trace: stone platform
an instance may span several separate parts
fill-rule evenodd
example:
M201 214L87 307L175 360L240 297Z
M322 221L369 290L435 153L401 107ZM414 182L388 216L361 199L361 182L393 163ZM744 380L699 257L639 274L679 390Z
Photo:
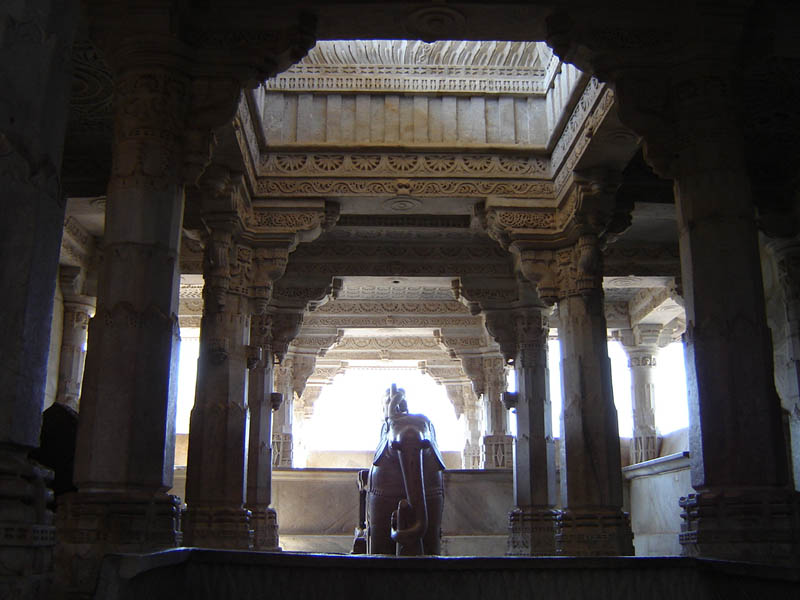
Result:
M747 598L796 599L800 594L800 571L785 568L688 558L575 558L401 557L338 556L294 553L264 553L180 548L150 555L108 555L105 560L95 598L106 600L130 600L138 597L153 600L198 600L224 598L251 600L266 598L348 598L392 600L425 598L475 600L521 598L586 600L619 599L673 600L677 598L738 600Z

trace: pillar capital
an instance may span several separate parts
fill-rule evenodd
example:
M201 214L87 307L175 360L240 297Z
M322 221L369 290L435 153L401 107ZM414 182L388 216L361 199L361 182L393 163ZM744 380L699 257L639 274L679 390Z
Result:
M278 361L282 363L287 354L289 345L298 335L303 321L303 312L299 311L287 311L275 310L272 314L272 335L273 351L277 357Z

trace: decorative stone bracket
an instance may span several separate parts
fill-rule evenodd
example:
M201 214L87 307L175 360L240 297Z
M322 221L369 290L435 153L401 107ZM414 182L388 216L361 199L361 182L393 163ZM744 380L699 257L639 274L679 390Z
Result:
M259 201L253 205L243 176L215 164L207 170L200 183L201 217L210 233L206 248L204 269L207 289L213 300L212 310L224 309L229 293L251 298L253 314L264 314L271 300L273 283L285 274L289 253L302 241L311 241L325 229L333 226L338 218L338 204L319 200L284 202Z

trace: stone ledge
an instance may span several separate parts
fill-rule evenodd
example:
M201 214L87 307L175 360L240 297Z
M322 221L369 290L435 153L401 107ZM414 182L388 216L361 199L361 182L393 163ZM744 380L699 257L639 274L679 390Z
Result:
M690 558L577 557L547 558L510 557L495 558L335 556L283 552L278 553L223 551L181 548L174 550L144 555L109 555L105 561L95 597L110 600L146 597L150 600L185 597L198 598L235 597L241 600L263 598L266 589L275 596L340 598L350 597L392 599L419 598L418 590L425 589L433 597L463 600L526 597L535 589L537 598L604 598L668 600L683 596L700 600L723 597L734 600L756 597L794 600L800 587L800 573L793 569Z
M640 477L648 476L686 469L690 466L689 452L680 452L627 466L622 468L623 476L628 480L634 479Z

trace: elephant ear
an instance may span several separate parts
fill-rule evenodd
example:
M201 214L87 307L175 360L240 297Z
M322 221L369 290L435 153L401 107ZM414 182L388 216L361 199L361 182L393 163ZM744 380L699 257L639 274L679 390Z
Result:
M432 422L429 423L431 438L431 448L439 466L439 470L446 470L446 468L443 457L437 443L435 429Z
M375 466L380 466L386 454L388 447L388 433L389 429L387 423L384 422L381 432L381 437L377 448L373 458L372 464Z

